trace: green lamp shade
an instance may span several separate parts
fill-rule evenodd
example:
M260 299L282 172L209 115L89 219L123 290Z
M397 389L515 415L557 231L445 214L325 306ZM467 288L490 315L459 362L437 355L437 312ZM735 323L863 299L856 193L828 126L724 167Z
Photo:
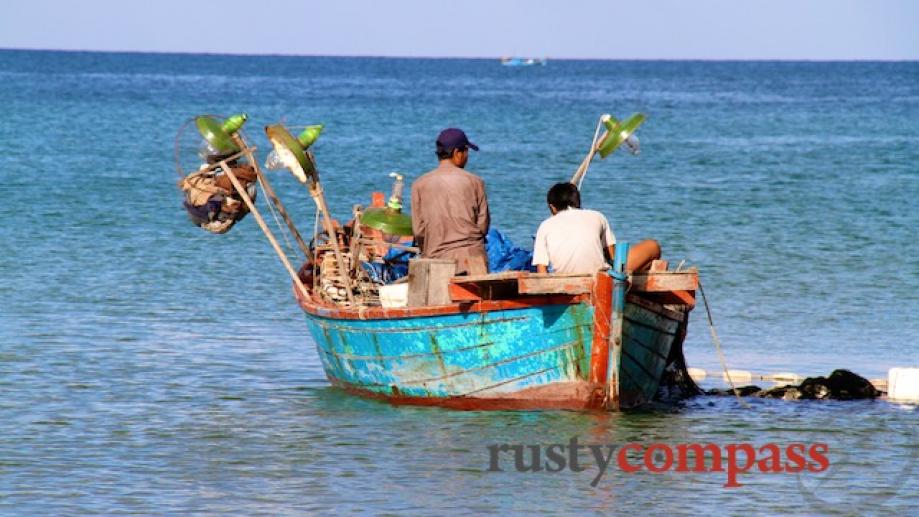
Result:
M233 141L233 134L239 130L248 118L246 114L238 114L228 118L222 123L213 117L209 116L198 116L195 120L197 128L204 139L216 150L222 154L227 154L239 152L241 148Z
M298 141L302 146L304 150L309 148L319 137L324 127L323 124L307 126L301 134L297 138Z
M299 139L293 137L281 123L265 127L266 133L282 163L295 175L300 182L305 184L309 178L315 182L316 168L313 159Z
M607 130L607 134L602 140L598 148L601 158L605 158L619 147L630 137L645 120L645 115L641 113L636 113L622 123L611 117L603 122Z
M413 234L411 217L396 210L384 207L376 207L374 208L369 208L361 215L361 223L366 226L376 229L388 234L403 236L409 236Z

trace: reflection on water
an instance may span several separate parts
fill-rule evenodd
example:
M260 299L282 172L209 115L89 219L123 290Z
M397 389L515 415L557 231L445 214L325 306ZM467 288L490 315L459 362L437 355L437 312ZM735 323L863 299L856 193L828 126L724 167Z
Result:
M5 100L0 217L5 249L0 254L0 510L18 514L208 513L269 515L358 510L400 513L480 512L643 511L652 503L665 511L807 514L881 512L916 513L916 408L879 401L854 402L749 400L746 408L731 398L699 397L672 409L613 415L566 412L484 413L401 407L354 398L328 386L283 272L252 222L216 238L191 226L180 209L171 156L174 130L195 113L250 112L250 138L265 148L257 129L284 116L293 123L325 122L327 131L315 148L332 209L341 218L373 190L385 190L392 169L414 176L432 167L431 141L442 126L462 126L481 147L470 166L485 177L496 225L526 246L545 211L543 190L575 169L598 113L648 112L640 157L618 156L594 164L585 182L584 203L607 213L620 239L658 238L669 256L700 267L730 367L820 376L842 366L868 377L883 377L888 367L918 364L919 313L915 199L919 196L919 64L633 63L558 62L519 74L486 61L386 60L0 52L0 98ZM746 474L739 488L725 489L723 474L610 472L593 488L594 472L488 472L488 444L561 444L576 435L584 444L826 442L833 467L820 475ZM695 313L686 347L690 365L720 372L701 311ZM302 227L311 227L313 211L306 194L290 177L274 179Z

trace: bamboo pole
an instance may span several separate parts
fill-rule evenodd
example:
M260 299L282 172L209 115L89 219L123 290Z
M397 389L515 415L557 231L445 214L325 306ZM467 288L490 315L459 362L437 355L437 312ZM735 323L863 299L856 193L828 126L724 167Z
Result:
M244 201L260 227L272 246L297 287L299 288L304 297L308 298L309 294L299 277L268 226L265 222L252 200L228 165L225 160L219 162L223 170L227 174L236 190Z
M420 253L420 248L411 246L404 245L397 242L393 243L382 240L362 238L358 241L363 245L376 246L381 245L404 250L410 252L416 253Z
M589 152L583 160L569 182L577 186L580 191L580 184L588 169L590 164L600 145L607 135L606 132L601 139L600 136L600 132L603 121L602 115L597 124Z
M338 243L338 239L332 223L332 219L327 206L322 189L317 178L309 188L310 195L314 200L321 213L323 226L329 237L338 266L338 272L345 285L347 298L349 303L353 303L353 295L349 272L345 267L342 253Z
M352 234L350 240L350 251L353 258L350 273L355 275L355 279L357 279L357 271L360 266L360 258L364 248L363 243L364 240L361 228L361 220L362 210L359 206L355 206L352 210L354 224L352 230Z
M311 261L312 257L308 247L285 208L279 197L276 194L267 177L263 172L253 155L254 148L250 148L239 134L235 133L233 136L234 140L242 149L249 161L253 166L260 182L267 195L271 201L278 210L298 244L307 261Z
M210 171L220 166L220 162L216 162L207 166L202 169L197 169L193 171L186 172L185 175ZM230 162L238 159L244 156L244 152L241 151L225 158L224 157L224 161Z
M585 158L580 165L574 174L569 182L577 186L578 186L581 181L583 177L586 173L589 166L596 151L596 149L594 146Z

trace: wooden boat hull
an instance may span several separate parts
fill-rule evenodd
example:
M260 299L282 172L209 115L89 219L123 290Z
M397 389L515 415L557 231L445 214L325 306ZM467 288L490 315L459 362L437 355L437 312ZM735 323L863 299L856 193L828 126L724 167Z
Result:
M595 340L604 341L603 322L609 314L597 308L588 296L535 297L524 302L483 301L475 304L413 309L382 309L362 314L332 309L324 310L300 300L327 377L333 385L363 396L407 404L442 406L461 409L594 409L603 408L605 371L600 371ZM623 409L641 406L654 398L665 369L673 360L673 351L678 349L680 358L687 313L632 295L628 297L625 311L618 408Z

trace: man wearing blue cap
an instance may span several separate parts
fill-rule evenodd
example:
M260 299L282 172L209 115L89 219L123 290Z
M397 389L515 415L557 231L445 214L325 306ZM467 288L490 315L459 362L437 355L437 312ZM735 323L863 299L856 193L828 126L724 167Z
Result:
M436 155L440 161L439 166L420 177L412 185L411 193L412 223L416 245L421 248L421 257L457 260L456 274L487 274L487 261L484 242L489 228L490 218L484 182L481 178L464 170L471 149L478 151L478 147L470 141L461 129L449 128L442 131L436 140Z

